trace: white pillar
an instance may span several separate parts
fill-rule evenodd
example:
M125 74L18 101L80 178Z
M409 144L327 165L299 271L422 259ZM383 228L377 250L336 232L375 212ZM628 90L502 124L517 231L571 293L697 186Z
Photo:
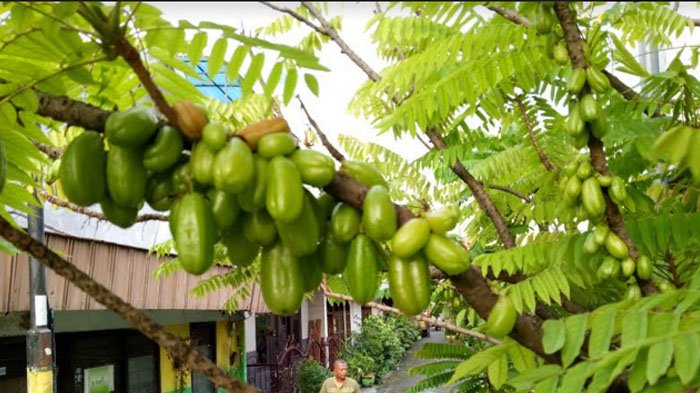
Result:
M351 328L351 332L360 331L362 326L362 309L360 305L351 301L350 306Z
M300 312L301 328L301 336L300 340L308 339L309 335L308 329L309 319L309 304L307 299L304 299L301 308Z
M328 321L327 304L327 300L326 296L322 292L321 296L321 300L323 305L322 310L323 310L322 323L322 335L327 341L328 335ZM324 352L325 355L324 362L325 367L329 367L329 351L327 346Z
M247 352L253 352L257 350L256 345L256 313L251 313L249 317L245 321L244 325L245 331L245 343Z

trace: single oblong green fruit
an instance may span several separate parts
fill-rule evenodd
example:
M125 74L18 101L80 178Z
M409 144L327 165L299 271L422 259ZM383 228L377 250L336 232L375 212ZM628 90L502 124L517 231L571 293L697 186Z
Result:
M641 298L642 297L642 293L640 288L636 283L632 283L634 284L629 285L625 296L627 300L637 300Z
M609 232L609 228L607 225L601 224L596 226L593 232L594 238L596 242L600 245L603 245L607 236Z
M304 203L304 190L299 172L292 161L282 156L275 156L268 164L266 195L266 207L271 216L277 221L290 223L297 219L301 213Z
M583 248L584 253L589 254L595 254L598 250L601 244L597 243L596 244L594 233L590 233L586 238L584 243Z
M431 227L427 220L423 218L412 218L398 229L391 240L391 245L392 253L401 258L406 258L415 254L423 248L427 242L431 232Z
M377 277L378 273L377 251L372 241L369 237L359 233L350 244L346 266L343 275L346 281L349 293L357 304L364 305L374 298L378 285Z
M378 170L371 164L363 162L350 160L344 160L341 165L340 170L343 173L369 187L376 185L380 185L388 187L386 181Z
M567 90L570 94L575 95L579 94L583 87L586 81L586 71L581 68L574 68L567 82Z
M108 198L106 198L100 201L100 206L107 220L112 223L122 228L128 228L134 224L138 213L138 209L134 207L123 207L116 204Z
M627 246L614 232L610 231L606 237L605 244L606 249L611 255L620 260L623 260L627 258L629 254L629 251Z
M430 210L421 214L428 222L433 233L443 234L455 227L460 217L460 212L458 207L454 205L450 205L436 210Z
M601 139L605 136L607 132L608 124L605 116L600 116L588 122L588 127L592 135L597 138Z
M577 102L572 105L567 118L564 125L564 130L573 137L576 137L582 134L585 130L585 122L581 116L580 109L579 111L580 104Z
M470 254L465 248L453 241L442 235L435 234L431 234L424 248L425 254L429 261L448 275L456 275L461 273L468 269L470 265Z
M585 121L591 121L600 117L601 113L601 109L599 103L595 99L592 94L585 94L581 100L580 103L579 109L581 113L581 118Z
M221 231L226 230L235 224L239 216L240 210L235 195L226 192L212 187L207 194L211 204L216 226Z
M243 221L244 233L249 240L262 246L271 246L277 238L277 230L274 221L267 211L263 209L260 209L247 215Z
M113 113L107 117L105 124L105 134L111 145L117 145L122 147L135 148L141 146L148 141L157 130L157 118L151 109L143 107L133 107L127 110Z
M232 264L242 267L248 266L253 262L260 252L260 246L257 244L250 241L245 235L243 231L243 227L239 225L240 226L233 226L222 234L220 241L227 249L227 256Z
M651 279L653 269L653 265L651 260L648 256L644 255L640 255L636 262L636 272L638 277L642 280L647 280Z
M174 237L175 241L175 248L178 254L178 258L184 270L193 275L201 275L211 267L214 261L214 246L216 239L216 229L210 203L201 194L194 192L182 197L179 203Z
M586 160L583 160L579 165L576 172L577 177L582 181L586 180L587 179L593 175L594 171L594 169L590 162Z
M575 161L573 161L568 164L562 168L562 174L569 177L575 175L578 167L579 163Z
M565 196L573 200L577 200L581 193L581 182L579 178L573 175L567 182L566 188L564 192Z
M64 193L69 200L79 206L89 206L102 200L106 193L106 181L105 176L106 156L101 135L92 131L86 131L69 143L63 155L59 169L59 176Z
M615 258L608 256L606 256L603 260L597 271L598 278L602 280L612 278L617 278L620 272L620 261Z
M199 142L194 145L189 163L190 167L190 171L195 181L203 185L212 185L214 182L213 170L216 153L209 148L207 144Z
M604 214L606 207L604 197L600 186L597 179L594 177L588 177L583 183L581 192L583 205L588 214L592 217L598 217Z
M272 313L282 316L292 315L299 309L303 300L304 290L304 282L300 260L282 243L279 243L273 247L264 249L261 256L260 279L261 291L266 304Z
M165 125L157 133L155 141L145 150L143 164L146 169L153 172L163 172L169 169L176 164L181 154L184 147L184 142L181 133L175 128Z
M596 172L595 176L599 183L601 187L608 187L610 186L612 182L612 178L610 176L604 175L598 172Z
M510 333L515 325L518 315L510 299L507 295L501 295L489 314L486 325L486 330L488 334L496 338L501 339Z
M553 49L553 57L555 61L560 65L566 65L569 61L568 51L567 50L565 41L560 41Z
M222 123L218 122L208 122L204 127L202 133L202 140L208 147L212 152L217 152L221 149L226 145L227 135L226 128Z
M389 286L394 304L399 310L408 315L416 315L422 312L427 307L430 302L431 293L430 276L428 262L421 253L419 253L407 258L400 258L394 255L389 259L388 277Z
M249 213L264 207L266 195L268 167L268 161L258 155L254 155L254 175L250 185L238 194L238 203L243 210Z
M270 159L276 156L284 156L292 153L296 148L296 141L292 134L285 132L277 132L279 133L274 133L263 136L258 142L257 151L260 156L264 158Z
M254 176L255 169L253 155L247 144L241 138L233 138L215 155L213 171L213 179L215 187L224 191L235 194L240 192L249 186Z
M317 151L306 149L300 149L291 154L290 158L298 168L302 181L306 184L317 187L324 187L332 181L336 172L334 163L331 157Z
M583 148L587 146L590 138L590 136L588 132L583 132L579 135L574 137L572 141L572 145L577 149L579 149Z
M275 222L279 236L282 241L291 251L294 255L301 256L307 255L312 253L316 250L320 237L320 232L314 211L309 197L304 194L303 206L302 210L297 219L290 223L282 222L278 220Z
M333 196L325 192L322 192L317 199L318 206L323 218L326 220L330 219L333 211L337 203L337 202Z
M618 204L622 203L627 197L626 187L624 180L619 177L615 176L612 179L611 184L608 190L611 199Z
M395 208L390 198L389 193L386 187L379 185L371 186L367 193L363 202L362 224L366 234L372 239L376 241L382 241L391 239L397 228L397 217Z
M549 8L540 3L535 14L534 22L535 28L538 33L542 35L549 34L552 28L553 23L553 19Z
M319 246L319 255L321 270L325 273L331 275L339 274L343 272L347 263L347 246L333 238L332 234L327 234L321 242Z
M609 80L603 73L592 66L589 66L586 70L586 78L589 85L595 92L600 93L605 93L609 90L611 85Z
M333 210L331 217L330 225L331 233L338 242L345 243L349 242L358 234L361 220L360 212L353 207L342 202L339 202Z
M147 175L146 170L143 165L143 154L141 150L130 149L112 145L107 154L107 188L111 199L117 204L123 207L137 207L144 201L147 183Z
M663 281L658 285L661 292L662 293L666 293L668 292L676 289L674 285L667 281Z

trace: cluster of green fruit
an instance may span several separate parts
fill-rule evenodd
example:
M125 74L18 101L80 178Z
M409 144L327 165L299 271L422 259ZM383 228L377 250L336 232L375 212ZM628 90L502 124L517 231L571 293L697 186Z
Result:
M300 149L286 122L280 118L260 122L234 133L221 123L208 121L204 111L190 103L178 103L173 106L177 116L177 127L160 125L151 110L139 107L111 114L106 122L104 139L99 133L87 131L74 138L66 149L59 168L60 184L68 200L82 207L99 203L107 220L123 228L133 225L138 211L146 203L156 211L169 211L169 224L181 267L190 274L201 275L214 264L214 247L217 242L225 246L229 260L237 266L248 266L260 255L261 290L267 305L275 314L288 315L298 311L305 293L319 286L323 274L343 274L350 294L359 304L372 300L379 284L380 270L388 269L390 286L396 306L407 314L417 314L427 307L431 293L428 263L432 263L448 274L459 274L470 266L469 252L444 235L457 224L458 211L450 208L427 212L398 228L396 208L390 199L386 181L374 167L366 163L348 160L342 162L340 171L368 187L361 212L323 192L317 198L306 186L323 188L336 178L336 167L331 157L313 150Z

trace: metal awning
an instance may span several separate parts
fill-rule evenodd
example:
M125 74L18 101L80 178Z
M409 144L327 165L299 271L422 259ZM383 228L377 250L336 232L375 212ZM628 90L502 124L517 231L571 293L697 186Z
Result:
M193 297L190 292L199 281L227 271L231 268L216 265L201 276L194 276L181 271L174 272L169 277L156 279L153 273L162 261L155 255L140 249L98 241L56 234L47 234L47 246L69 259L80 269L136 308L149 310L222 310L224 303L236 293L230 288L222 288L202 298ZM29 264L27 255L12 256L0 252L0 312L29 310ZM92 299L68 281L47 269L46 276L46 284L50 308L57 310L102 310L106 308ZM259 286L253 283L251 297L239 300L239 309L259 313L269 312L262 298Z

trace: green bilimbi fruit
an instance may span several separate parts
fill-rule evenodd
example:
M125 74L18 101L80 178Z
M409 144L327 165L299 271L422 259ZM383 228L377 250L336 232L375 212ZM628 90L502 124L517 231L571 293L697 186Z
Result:
M233 194L239 193L248 187L253 180L255 167L252 153L246 142L239 138L234 138L226 144L226 146L217 152L215 156L213 170L213 181L216 188Z
M378 286L378 281L376 278L378 274L378 268L377 251L374 244L370 238L362 234L358 234L350 244L347 261L343 275L346 281L349 293L358 304L364 305L373 299Z
M598 217L605 213L606 206L603 194L597 179L594 177L589 177L583 182L581 194L584 208L591 217Z
M122 228L127 228L134 224L137 216L138 209L134 207L123 207L116 204L108 198L104 198L100 203L100 206L104 214L108 221Z
M347 263L347 246L333 238L332 234L326 234L326 235L319 246L319 252L317 253L320 259L321 271L330 275L335 275L343 272Z
M395 208L390 198L389 193L386 187L379 185L375 185L370 188L365 197L363 204L362 223L366 234L375 241L383 241L391 239L397 229L397 217Z
M242 210L248 212L252 212L265 206L266 198L266 193L268 170L268 161L258 155L254 155L254 174L250 185L238 194L237 193L238 202Z
M279 236L282 241L294 255L301 256L307 255L312 253L316 250L320 237L320 232L314 211L309 196L303 194L303 204L302 211L296 219L290 223L286 223L278 220L275 222Z
M606 225L602 224L596 226L593 232L594 238L596 243L600 244L598 245L603 245L607 236L609 232L609 227Z
M575 68L572 72L567 83L567 90L570 94L575 95L579 94L585 84L586 80L586 71L581 68Z
M277 132L279 133L274 133L263 136L258 142L257 151L260 156L264 158L270 159L276 156L284 156L292 153L296 148L296 141L293 136L293 135L287 132Z
M468 269L470 265L470 255L468 251L459 244L442 235L435 234L431 234L424 248L425 254L429 261L448 275L456 275L461 273Z
M607 121L605 116L599 116L588 123L589 128L592 135L599 139L601 139L606 135L608 126Z
M190 170L195 181L205 186L212 185L214 182L213 170L216 153L209 148L207 144L200 142L194 146L189 163L190 167Z
M243 221L244 233L249 240L262 246L271 246L277 238L277 231L274 220L272 218L265 209L260 209L247 215Z
M396 231L391 241L391 247L393 254L400 258L406 258L415 254L422 249L427 242L431 232L431 227L427 220L423 218L412 218Z
M145 150L143 164L146 169L153 172L163 172L169 169L176 164L181 154L184 147L184 142L181 133L176 129L170 126L163 126L156 135L155 141Z
M406 315L416 315L423 311L429 304L431 295L431 284L428 263L422 253L418 253L408 258L400 258L394 254L389 261L388 276L389 286L395 306Z
M106 156L103 145L102 135L92 131L86 131L69 143L63 155L59 169L59 176L63 190L68 200L80 206L89 206L102 200L106 192Z
M292 161L282 156L275 156L268 164L267 170L266 207L271 216L276 220L281 222L290 223L297 219L301 213L304 203L304 189L302 183L301 177L298 170Z
M635 261L628 257L621 261L621 268L622 274L626 277L630 277L634 274L636 267Z
M627 246L614 232L610 231L606 237L605 246L607 250L611 255L620 260L623 260L627 258L629 254L629 251Z
M510 333L515 325L518 315L512 302L507 295L501 295L488 316L486 326L486 331L492 336L499 339L504 337Z
M141 150L130 149L112 145L107 155L107 188L111 199L117 204L124 207L137 207L144 201L145 197L147 182L147 175L146 170L143 166L143 154Z
M608 190L610 196L612 200L618 204L622 203L627 197L626 187L623 179L619 177L615 176L612 179L611 184Z
M561 65L565 65L568 63L569 59L568 53L565 42L561 41L554 47L553 51L553 55L554 59L557 63Z
M611 278L615 278L619 275L621 268L619 260L613 257L607 256L603 260L597 271L597 275L600 280Z
M576 200L580 196L582 187L580 179L576 176L572 176L568 181L566 185L566 188L564 192L565 196L572 200Z
M421 214L427 220L430 226L431 231L439 234L443 234L455 227L460 217L460 212L458 206L453 205L434 210L430 210Z
M568 116L564 125L565 131L573 137L579 136L584 133L585 129L585 122L582 117L579 109L580 105L577 101L571 105L571 107Z
M551 14L551 10L547 6L540 3L535 14L534 23L537 32L542 35L547 34L551 31L553 24L553 18Z
M239 216L240 210L235 195L219 190L215 188L211 188L207 194L212 206L212 210L217 228L220 230L225 230L233 226Z
M272 312L277 315L285 316L294 314L299 308L303 300L304 290L304 282L303 271L299 257L295 256L284 244L278 243L273 247L264 249L261 256L260 277L260 285L262 294L266 304Z
M203 143L207 145L210 150L216 153L226 145L227 136L227 132L225 127L222 123L218 122L208 122L204 127L202 133L202 139Z
M595 241L595 238L594 233L590 233L586 238L584 243L583 248L584 253L589 254L593 254L597 252L600 246L600 244Z
M216 229L210 203L201 194L194 192L182 197L178 205L177 219L174 231L175 247L178 254L178 258L184 270L193 275L201 275L211 267L214 261L214 247L216 236Z
M332 181L336 172L333 160L328 156L322 153L313 150L305 149L295 150L290 157L299 170L303 183L318 187L324 187Z
M142 107L134 107L127 110L113 113L108 117L105 123L105 134L111 145L116 145L127 148L134 148L139 147L146 143L157 130L157 119L153 111L148 108Z
M592 66L589 66L586 70L586 78L589 85L591 89L598 93L605 93L609 90L611 85L609 80L603 73Z
M341 202L334 207L331 217L330 227L331 233L336 240L342 243L350 242L357 234L359 230L361 219L360 213L354 207Z
M244 267L248 266L253 262L260 252L260 245L251 241L246 237L242 226L233 226L222 234L220 241L227 249L227 257L229 258L230 262L237 266Z
M649 280L651 277L653 269L653 265L651 260L647 255L642 255L637 258L636 264L636 269L637 275L640 279L645 280Z
M581 113L581 118L585 121L591 121L600 117L601 113L601 109L599 103L595 99L592 94L587 94L583 96L580 102L579 109Z
M343 173L369 187L376 185L381 185L388 188L386 181L378 170L371 164L363 162L350 160L344 160L341 165L340 170Z
M582 181L586 180L587 179L593 175L594 171L594 169L590 162L586 160L585 160L580 163L576 172L577 177Z

